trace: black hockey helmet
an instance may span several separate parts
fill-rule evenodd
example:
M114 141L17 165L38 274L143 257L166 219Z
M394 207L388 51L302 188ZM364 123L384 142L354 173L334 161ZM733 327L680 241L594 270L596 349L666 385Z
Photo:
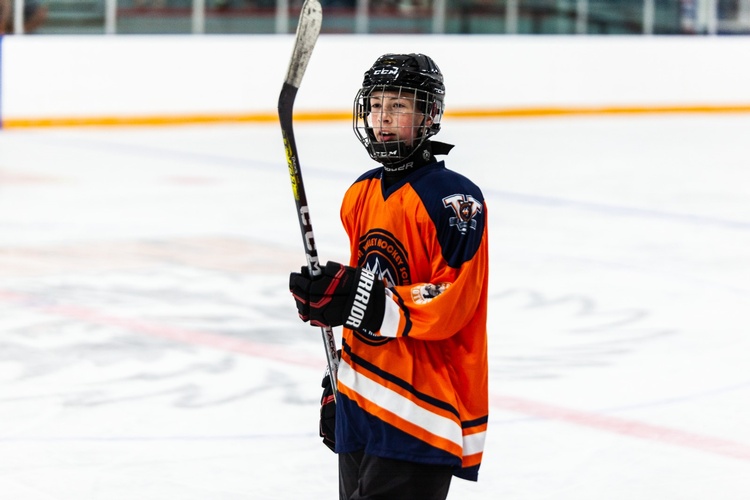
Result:
M438 133L444 109L445 88L442 74L439 68L431 58L423 54L413 53L409 54L386 54L378 58L369 70L365 72L362 87L355 97L353 130L372 158L386 165L392 165L406 161L430 137ZM407 144L402 141L377 142L372 130L372 124L368 120L371 111L370 97L384 91L395 91L414 99L414 108L425 116L418 126L413 144Z

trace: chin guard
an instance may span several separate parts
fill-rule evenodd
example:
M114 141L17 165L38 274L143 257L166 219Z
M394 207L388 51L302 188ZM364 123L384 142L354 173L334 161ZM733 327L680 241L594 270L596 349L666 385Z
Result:
M368 148L371 157L377 161L384 164L389 164L399 162L409 157L412 151L412 148L408 147L404 141L395 141L379 142L371 141Z

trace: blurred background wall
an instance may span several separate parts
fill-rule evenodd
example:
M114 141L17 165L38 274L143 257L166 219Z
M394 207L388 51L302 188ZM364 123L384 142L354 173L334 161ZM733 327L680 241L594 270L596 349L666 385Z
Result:
M323 33L427 34L704 34L733 34L750 32L750 0L321 0L326 13L323 26ZM137 33L143 34L218 33L264 34L286 33L294 30L301 0L0 0L0 4L14 6L12 15L6 15L5 30L16 33L32 31L49 34ZM25 21L9 27L22 13Z
M365 69L381 52L425 52L434 57L448 78L447 116L487 117L570 113L628 113L662 111L750 111L750 65L744 64L750 51L750 26L750 0L324 0L324 28L296 107L301 119L349 119L352 98ZM0 0L7 34L0 37L0 125L5 128L26 126L231 121L276 121L276 101L291 49L301 0Z
M363 72L382 53L419 51L432 55L447 77L446 116L487 117L573 113L614 113L716 111L750 111L750 64L737 64L750 54L750 37L567 37L392 35L371 36L345 35L322 35L308 68L295 108L301 119L350 119L353 96L361 84ZM133 123L149 124L212 121L276 121L276 104L293 43L293 35L137 36L86 36L50 35L5 37L0 46L0 110L4 127Z

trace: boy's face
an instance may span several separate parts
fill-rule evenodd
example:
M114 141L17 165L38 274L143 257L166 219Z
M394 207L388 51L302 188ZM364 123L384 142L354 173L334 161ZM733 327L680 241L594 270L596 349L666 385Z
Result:
M429 117L423 124L425 115L417 109L414 94L390 90L375 90L370 97L370 112L367 118L368 125L372 128L376 141L380 142L397 141L403 141L408 146L412 145L417 135L421 135L420 129L424 126L430 127L432 121Z

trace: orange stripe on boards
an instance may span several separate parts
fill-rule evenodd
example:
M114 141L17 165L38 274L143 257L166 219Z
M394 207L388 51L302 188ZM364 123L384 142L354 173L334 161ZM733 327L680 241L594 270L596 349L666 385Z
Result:
M170 116L150 116L74 117L42 118L27 118L7 119L3 120L3 128L36 128L61 127L120 126L162 126L188 124L228 123L237 122L269 122L278 121L277 115L269 113L270 114L238 115L192 115Z
M673 106L621 106L599 107L542 107L520 108L470 109L452 111L447 109L445 116L451 118L507 118L530 117L546 117L584 115L612 115L635 114L668 114L691 113L750 113L750 105L677 105Z
M12 118L3 120L1 128L37 128L70 127L135 126L164 126L198 124L229 123L278 123L277 113L269 112L267 113L230 114L140 116L105 116L38 118ZM351 120L351 112L299 112L294 115L295 121L326 121Z
M663 114L750 113L750 104L738 104L736 105L685 105L663 106L615 106L593 107L550 107L453 109L447 108L446 117L453 119L502 119L506 118L602 115ZM129 116L99 116L40 118L8 118L2 121L2 128L86 127L95 126L165 126L189 124L234 123L264 123L277 122L278 118L276 112L261 112L259 113L231 114ZM295 121L305 122L350 121L352 116L350 111L301 111L294 114Z

